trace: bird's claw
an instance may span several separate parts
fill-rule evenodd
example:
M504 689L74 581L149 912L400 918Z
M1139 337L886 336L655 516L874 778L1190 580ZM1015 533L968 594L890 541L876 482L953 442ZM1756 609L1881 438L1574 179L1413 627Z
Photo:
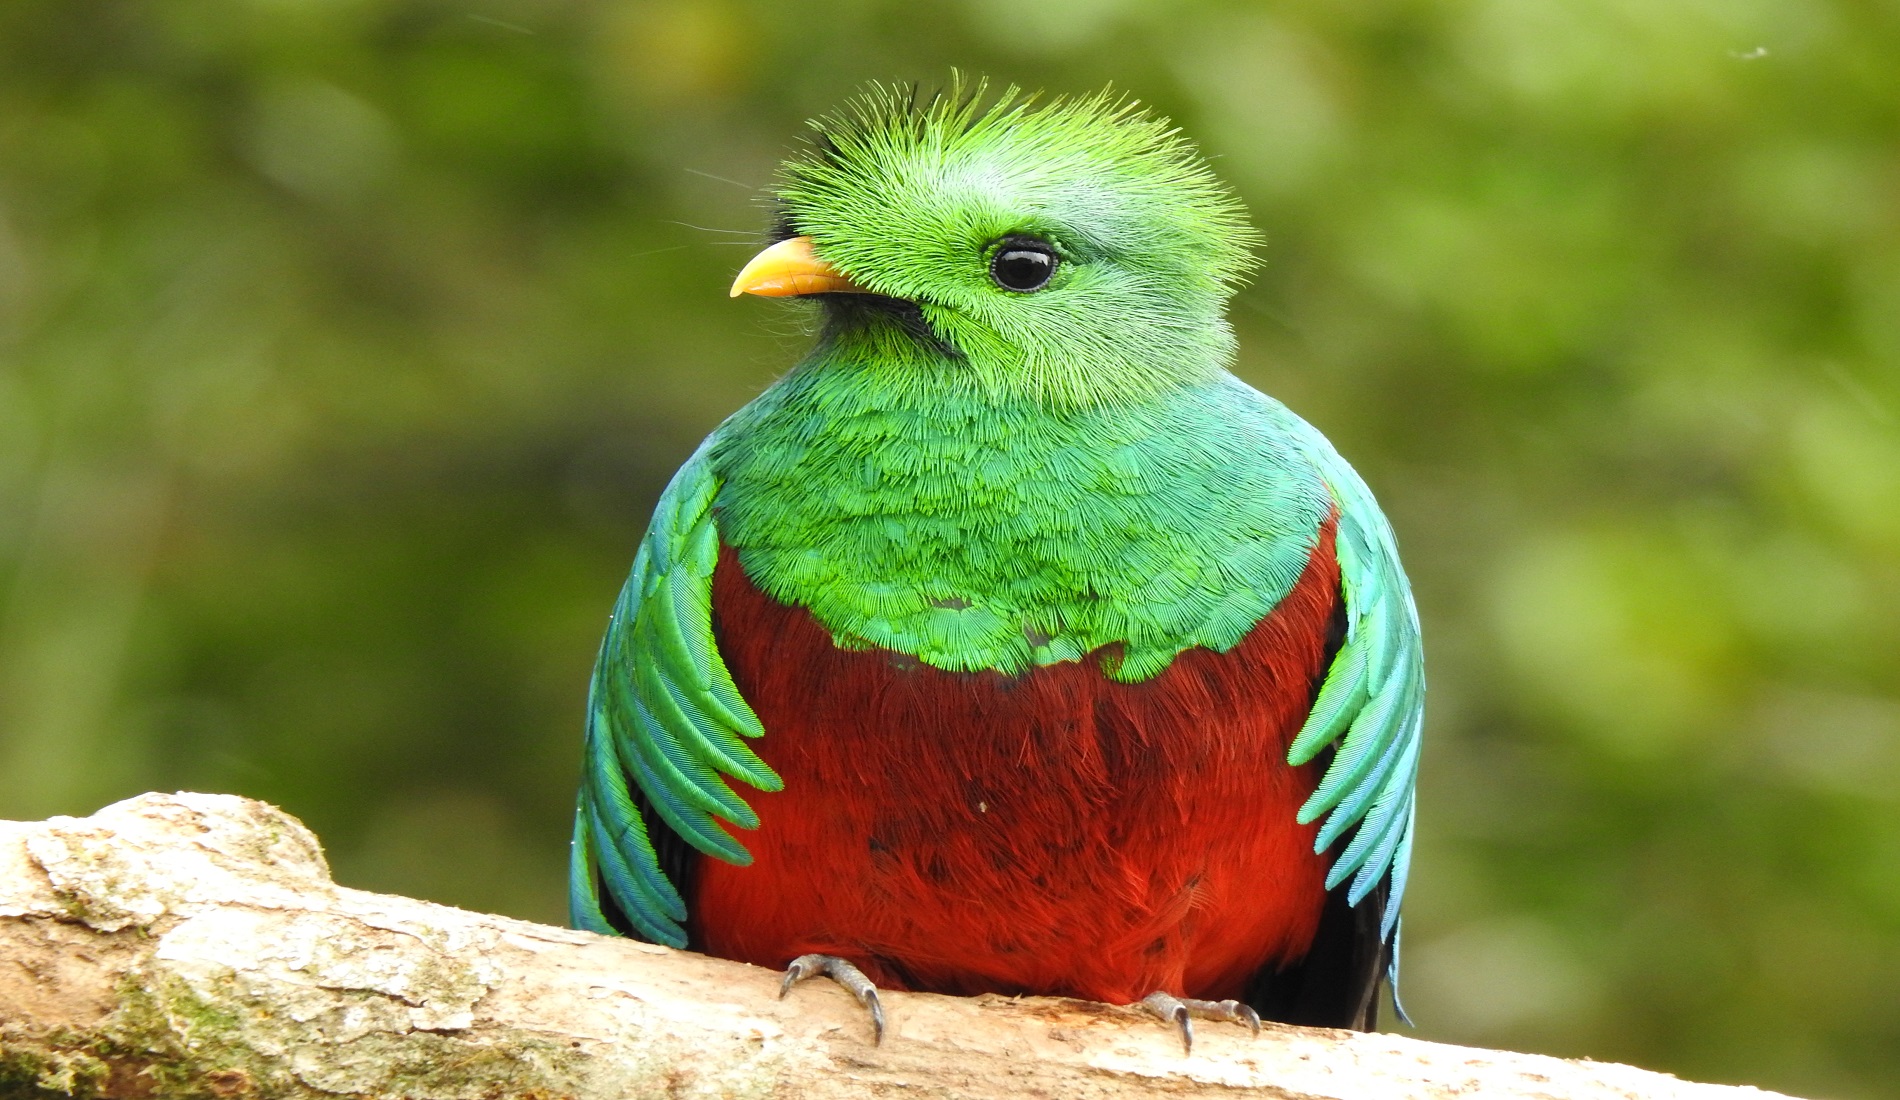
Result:
M1245 1024L1256 1035L1261 1031L1261 1022L1257 1012L1249 1006L1236 1000L1213 1001L1176 997L1163 991L1155 991L1142 1000L1141 1005L1164 1021L1173 1023L1179 1028L1184 1044L1185 1052L1191 1054L1193 1043L1193 1030L1191 1021L1193 1017Z
M821 954L806 954L794 959L784 972L779 999L784 999L796 984L808 978L822 975L830 978L854 996L870 1013L874 1029L874 1045L881 1045L885 1030L885 1020L876 986L856 965L840 957Z

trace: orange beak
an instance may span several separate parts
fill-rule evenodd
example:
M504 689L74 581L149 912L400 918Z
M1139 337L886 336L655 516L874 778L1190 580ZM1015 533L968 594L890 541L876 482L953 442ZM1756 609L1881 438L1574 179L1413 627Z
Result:
M745 293L774 297L781 297L833 293L872 293L853 282L840 271L816 255L811 237L795 237L770 246L751 259L739 273L730 289L730 297L736 297Z

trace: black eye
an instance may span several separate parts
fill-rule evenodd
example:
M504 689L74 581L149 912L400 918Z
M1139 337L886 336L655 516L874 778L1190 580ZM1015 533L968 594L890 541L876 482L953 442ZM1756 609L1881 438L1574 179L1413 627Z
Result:
M1039 241L1026 239L1013 239L1004 242L994 255L990 267L991 278L999 287L1016 292L1031 292L1041 289L1050 281L1057 267L1057 258L1051 246Z

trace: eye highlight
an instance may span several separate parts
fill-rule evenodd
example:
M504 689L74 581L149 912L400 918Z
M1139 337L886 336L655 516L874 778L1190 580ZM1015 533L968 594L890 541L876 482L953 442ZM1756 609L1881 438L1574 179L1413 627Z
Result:
M1027 293L1041 289L1050 282L1058 265L1058 259L1052 247L1046 243L1032 238L1009 238L1002 241L990 260L990 274L993 281L1003 289L1019 293Z

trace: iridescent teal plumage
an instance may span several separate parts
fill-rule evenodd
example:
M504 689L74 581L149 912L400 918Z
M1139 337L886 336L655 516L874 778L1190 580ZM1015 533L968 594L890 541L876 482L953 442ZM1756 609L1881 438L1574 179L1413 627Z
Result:
M1114 681L1148 682L1191 647L1227 653L1292 590L1328 522L1333 520L1346 632L1288 757L1293 765L1333 754L1299 821L1320 820L1317 851L1336 848L1327 888L1345 884L1353 905L1387 883L1379 938L1393 941L1409 859L1423 689L1417 618L1388 524L1362 481L1314 428L1226 372L1233 342L1221 310L1248 266L1251 237L1237 206L1166 126L1104 97L1034 108L1007 95L992 107L954 98L918 107L876 90L848 116L823 122L821 149L791 164L781 195L787 226L874 296L832 299L825 334L807 360L714 432L667 489L609 625L590 692L585 769L575 832L571 905L576 925L608 932L615 912L639 936L684 945L688 911L650 826L658 822L697 853L740 864L750 857L722 823L751 829L758 819L730 778L764 792L780 783L746 742L770 736L728 675L715 633L710 588L721 544L734 549L748 579L777 602L807 609L841 649L891 651L940 670L1011 675L1094 656ZM1033 295L998 290L985 265L997 239L1026 233L1049 241L1062 258L1056 281Z
M1387 874L1392 882L1381 923L1383 935L1394 936L1410 861L1425 686L1418 618L1410 587L1399 565L1395 536L1364 482L1320 433L1301 422L1301 445L1326 482L1341 517L1336 546L1347 610L1347 635L1316 697L1311 715L1289 751L1289 763L1304 764L1330 746L1336 750L1318 788L1298 815L1302 824L1325 816L1315 847L1322 852L1350 830L1358 831L1328 872L1329 889L1353 877L1349 898L1356 905Z
M614 931L603 913L598 891L603 881L621 911L643 935L657 942L685 946L686 905L661 868L629 779L667 825L701 852L742 864L748 854L715 820L753 828L757 818L721 776L731 776L766 792L780 788L779 780L741 739L764 733L756 716L733 684L713 637L710 584L720 547L712 510L718 487L703 445L668 485L610 620L590 687L584 758L570 879L570 913L577 926L609 934Z

